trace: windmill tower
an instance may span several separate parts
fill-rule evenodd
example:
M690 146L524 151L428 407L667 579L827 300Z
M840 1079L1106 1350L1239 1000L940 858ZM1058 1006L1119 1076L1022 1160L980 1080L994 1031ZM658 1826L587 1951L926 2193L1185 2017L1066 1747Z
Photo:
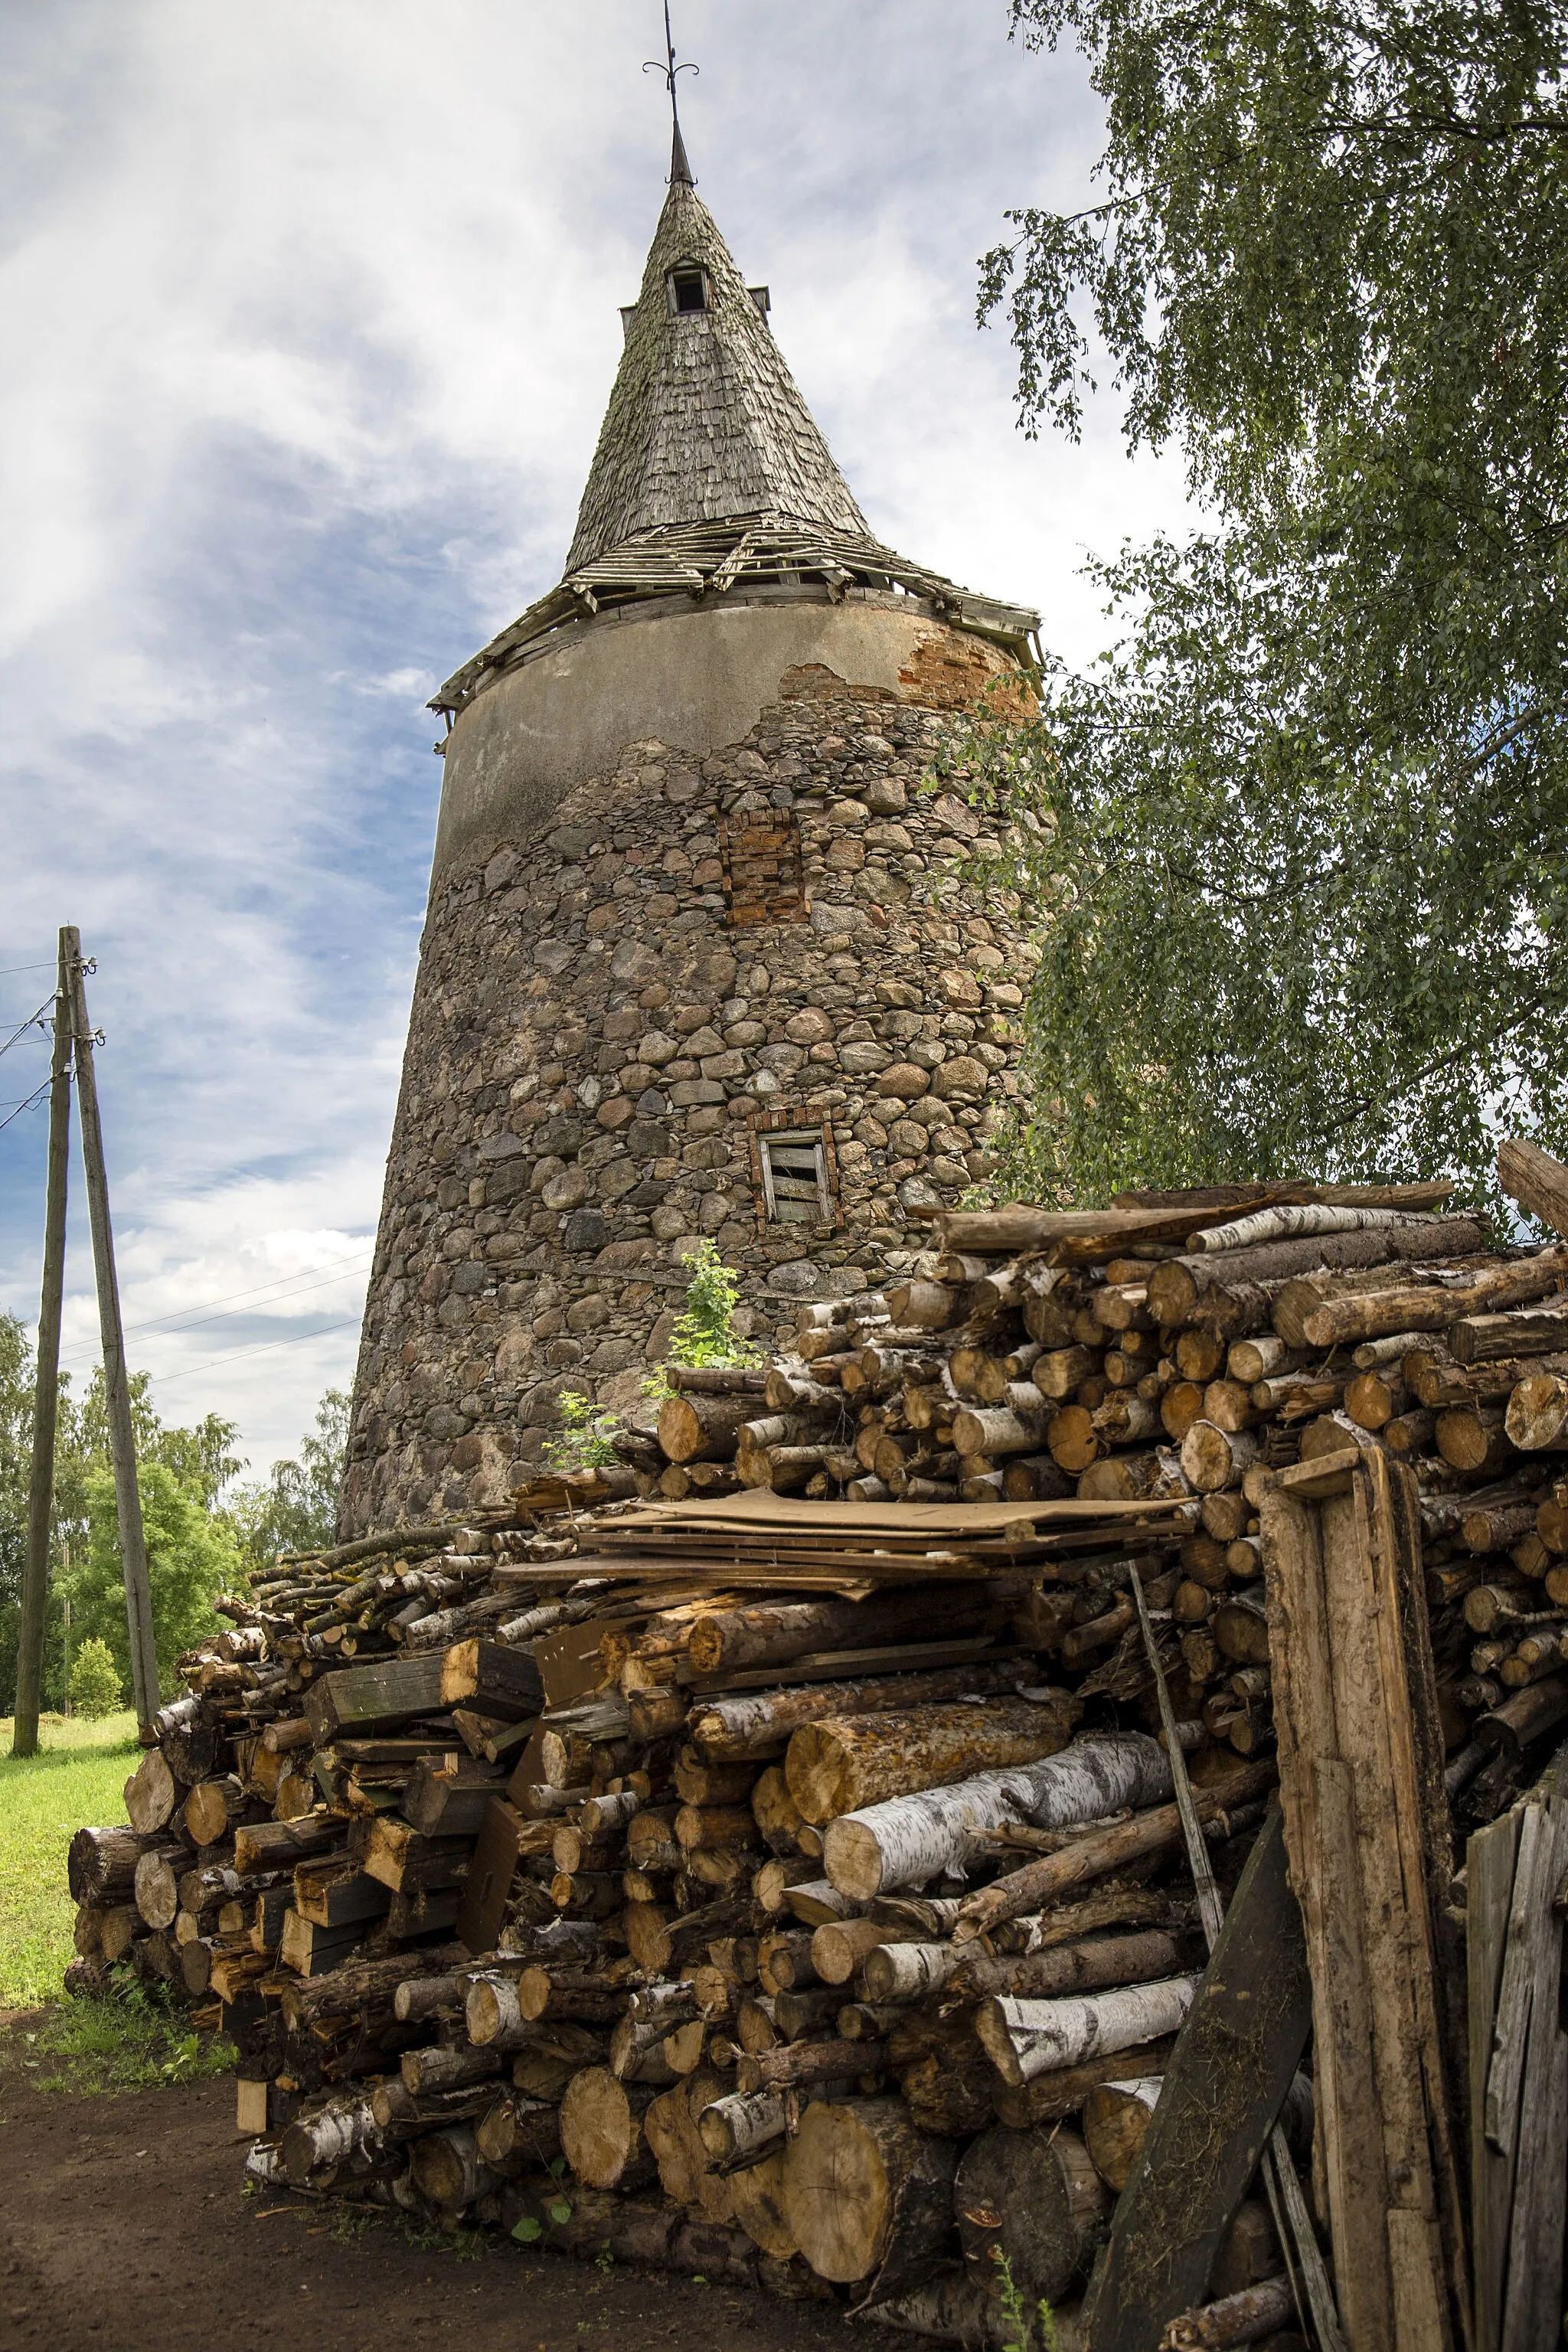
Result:
M1005 913L952 874L979 829L961 797L919 792L944 729L977 704L1023 710L1037 615L964 591L877 541L797 390L770 326L768 289L747 286L693 183L678 122L668 184L561 583L464 666L434 698L448 726L430 895L359 1362L342 1525L348 1535L499 1499L541 1453L567 1388L613 1406L634 1402L682 1301L690 1242L706 1234L736 1269L759 1337L793 1324L794 1301L879 1278L922 1246L919 1220L987 1171L986 1126L1016 1081L1011 1025L1026 975Z

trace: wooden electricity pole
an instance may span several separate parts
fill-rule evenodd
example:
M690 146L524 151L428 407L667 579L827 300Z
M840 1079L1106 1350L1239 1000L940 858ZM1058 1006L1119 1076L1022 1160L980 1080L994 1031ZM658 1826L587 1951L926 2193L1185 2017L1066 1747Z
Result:
M69 958L79 953L76 932L60 929L51 1067L43 1275L37 1347L26 1542L23 1578L12 1753L27 1758L37 1753L46 1627L48 1551L51 1534L68 1160L71 1045L73 1026Z
M79 933L68 929L60 935L68 945L76 1074L98 1295L106 1404L127 1608L133 1700L142 1741L151 1745L159 1705L158 1675L142 1517L141 1508L107 1182L93 1061L94 1035L88 1013Z

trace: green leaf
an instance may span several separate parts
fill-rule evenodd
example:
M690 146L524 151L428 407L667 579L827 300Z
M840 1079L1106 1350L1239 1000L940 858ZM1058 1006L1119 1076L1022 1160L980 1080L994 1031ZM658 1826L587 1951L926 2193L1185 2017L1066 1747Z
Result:
M512 2227L510 2233L513 2239L522 2243L534 2243L543 2237L542 2225L538 2219L531 2215L524 2215Z

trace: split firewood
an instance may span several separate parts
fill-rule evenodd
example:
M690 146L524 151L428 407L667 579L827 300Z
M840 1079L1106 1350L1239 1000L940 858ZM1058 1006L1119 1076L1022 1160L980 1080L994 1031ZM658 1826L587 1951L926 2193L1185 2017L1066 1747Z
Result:
M1071 2296L1131 2166L1194 1980L1188 1867L1132 1583L1141 1580L1206 1839L1227 1884L1271 1788L1274 1678L1258 1513L1281 1466L1377 1448L1409 1464L1422 1498L1423 1575L1463 1828L1508 1806L1568 1715L1568 1505L1529 1464L1561 1438L1515 1440L1526 1384L1563 1381L1568 1250L1491 1257L1473 1220L1415 1221L1411 1199L1311 1201L1311 1188L1249 1188L1100 1213L1021 1213L1038 1247L1022 1255L1005 1217L902 1269L897 1296L805 1309L799 1352L743 1370L674 1371L662 1445L648 1423L617 1442L625 1470L538 1480L465 1527L390 1533L362 1551L263 1570L233 1628L180 1661L184 1685L127 1788L128 1827L80 1834L71 1858L79 1960L97 1971L115 1957L231 2030L246 2053L245 2114L276 2177L400 2198L472 2227L528 2214L563 2252L632 2253L716 2277L848 2283L888 2312L920 2295L954 2219L970 2268L991 2274L999 2246L1022 2293ZM1002 2326L989 2275L963 2326ZM1365 1335L1317 1345L1325 1316ZM564 2163L564 2195L525 2170Z
M126 1811L132 1829L141 1835L151 1835L164 1828L174 1814L180 1799L179 1786L160 1747L147 1749L123 1788Z

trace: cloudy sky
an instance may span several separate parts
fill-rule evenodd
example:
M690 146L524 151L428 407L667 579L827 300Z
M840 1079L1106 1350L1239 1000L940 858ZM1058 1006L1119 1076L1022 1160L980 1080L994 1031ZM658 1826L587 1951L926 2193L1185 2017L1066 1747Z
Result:
M230 1414L256 1471L295 1444L324 1385L351 1376L414 967L440 773L426 696L460 660L557 577L668 168L662 91L639 67L662 43L656 0L277 0L246 10L195 0L9 0L0 83L0 299L9 328L0 384L0 649L6 721L0 751L0 1040L47 996L57 926L74 921L99 966L90 984L131 1360L150 1371L166 1419ZM1005 337L974 330L974 265L1011 204L1082 202L1099 141L1080 65L1008 46L1004 0L677 0L684 121L699 184L750 281L770 283L780 341L875 530L909 555L987 592L1039 604L1047 642L1073 658L1096 650L1102 625L1080 561L1184 513L1174 461L1126 460L1108 396L1078 449L1016 432ZM12 1112L47 1066L36 1030L0 1058L0 1309L37 1318L45 1119ZM81 1382L97 1355L85 1208L74 1208L64 1359Z

